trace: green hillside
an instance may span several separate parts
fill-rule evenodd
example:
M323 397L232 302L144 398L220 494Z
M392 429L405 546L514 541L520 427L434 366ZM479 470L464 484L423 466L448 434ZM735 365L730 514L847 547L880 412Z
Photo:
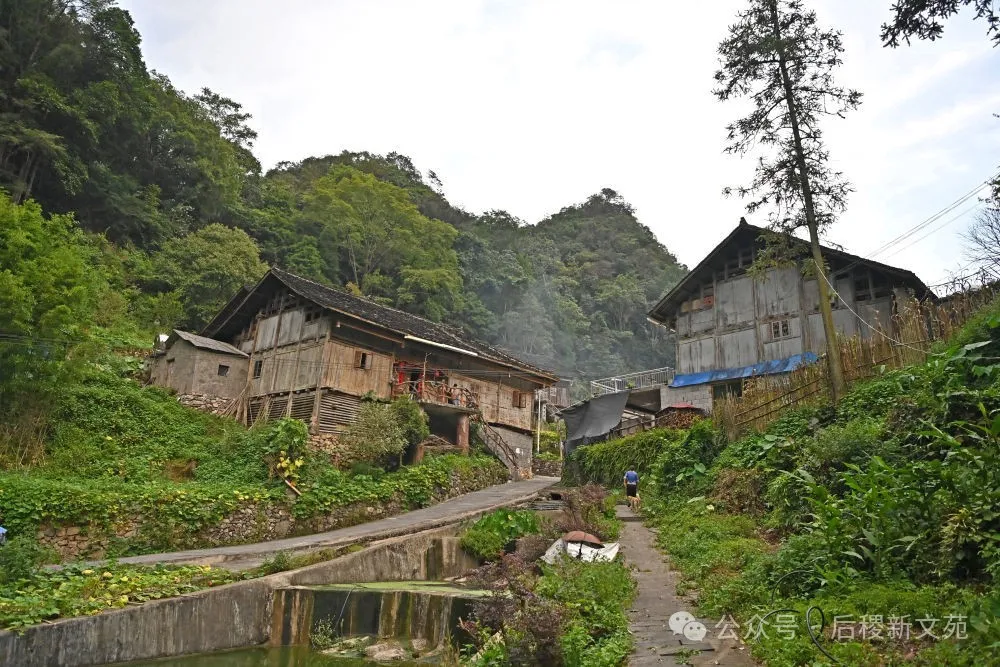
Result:
M151 72L143 61L140 38L127 11L106 0L27 0L0 7L0 185L15 204L35 200L46 214L71 214L99 256L111 287L97 311L102 326L149 334L176 326L197 330L241 284L255 280L269 263L456 326L570 378L586 378L670 364L673 351L645 321L646 308L685 271L617 193L606 189L533 225L502 211L467 212L450 205L434 172L421 173L406 155L351 152L279 164L265 174L253 152L252 120L238 103L206 88L194 94L175 89L165 74ZM31 335L31 327L10 322L0 331ZM90 332L93 322L80 322L80 332Z

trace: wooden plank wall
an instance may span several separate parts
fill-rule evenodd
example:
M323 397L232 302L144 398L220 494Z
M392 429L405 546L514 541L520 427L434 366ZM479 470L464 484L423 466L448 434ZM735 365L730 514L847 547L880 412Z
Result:
M322 386L334 388L344 393L361 397L370 391L380 398L390 398L391 392L393 358L388 355L373 352L365 348L351 345L337 341L330 341L327 345L327 364L325 368ZM359 351L371 356L370 366L366 368L356 368L356 355Z

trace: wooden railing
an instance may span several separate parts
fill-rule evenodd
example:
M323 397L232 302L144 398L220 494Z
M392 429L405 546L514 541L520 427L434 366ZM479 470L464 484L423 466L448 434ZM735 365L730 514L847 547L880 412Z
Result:
M443 383L415 381L399 383L393 383L392 396L397 397L408 395L419 402L431 403L461 407L478 410L479 404L475 394L463 387L449 387Z
M520 477L520 471L516 454L509 445L497 431L487 423L482 414L482 412L477 410L472 419L482 428L482 436L488 449L498 456L508 469L510 471L512 479L516 482Z

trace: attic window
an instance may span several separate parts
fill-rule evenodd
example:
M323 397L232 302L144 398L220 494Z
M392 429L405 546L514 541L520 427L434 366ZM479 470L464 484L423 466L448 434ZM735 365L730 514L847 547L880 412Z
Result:
M358 350L359 351L355 351L355 368L367 370L372 368L373 355L369 353Z
M314 308L308 308L305 312L305 323L310 323L319 319L322 315L322 311L318 308L312 307Z
M230 367L227 365L219 364L217 372L218 376L225 377L229 375Z
M253 374L253 378L261 378L262 372L263 360L256 360L254 363Z

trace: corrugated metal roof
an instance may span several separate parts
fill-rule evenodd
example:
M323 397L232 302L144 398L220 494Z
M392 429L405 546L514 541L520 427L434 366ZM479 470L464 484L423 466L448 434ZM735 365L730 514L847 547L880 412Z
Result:
M228 343L188 332L178 330L174 330L167 343L168 348L175 339L182 339L194 346L201 349L206 349L222 353L243 357L248 357L249 355Z

